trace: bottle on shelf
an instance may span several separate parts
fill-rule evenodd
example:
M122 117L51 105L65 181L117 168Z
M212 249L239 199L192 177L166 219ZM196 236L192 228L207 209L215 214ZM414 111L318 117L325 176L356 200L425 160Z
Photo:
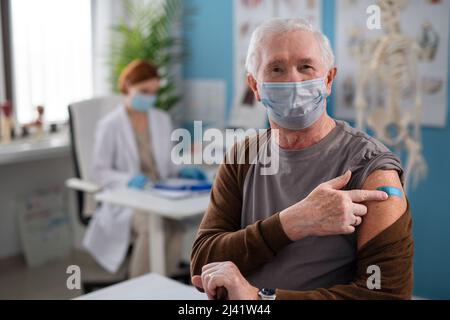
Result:
M10 102L8 101L7 101L1 105L0 108L0 139L1 143L5 144L10 143L13 135L14 126L12 116L12 107Z

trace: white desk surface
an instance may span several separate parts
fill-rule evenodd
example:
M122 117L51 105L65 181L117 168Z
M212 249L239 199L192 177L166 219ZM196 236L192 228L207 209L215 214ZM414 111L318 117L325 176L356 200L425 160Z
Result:
M99 290L89 294L76 298L76 300L207 300L207 296L196 289L194 287L185 285L168 278L153 273L144 276L123 282L104 289ZM413 297L413 300L426 300L425 298L417 297Z
M36 138L32 137L23 139L14 140L10 143L6 144L0 144L0 165L14 163L39 160L68 155L70 151L70 144L68 130L64 130L58 133L49 134L41 138Z
M109 203L117 205L124 206L156 214L165 217L180 220L197 215L203 214L207 209L210 199L210 193L197 195L190 198L173 200L161 197L146 191L135 190L127 188L128 189L120 189L111 191L107 191L100 193L95 196L96 201Z
M138 278L132 279L92 293L77 298L77 300L206 300L207 296L196 289L194 287L185 285L168 278L153 273Z

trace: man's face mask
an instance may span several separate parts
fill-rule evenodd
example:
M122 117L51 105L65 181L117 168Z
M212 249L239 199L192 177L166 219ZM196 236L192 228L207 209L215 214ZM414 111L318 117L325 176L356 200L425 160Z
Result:
M326 105L327 91L325 78L319 78L317 79L300 82L284 82L270 83L266 82L261 85L261 98L263 105L267 108L269 117L273 121L283 128L294 130L300 130L305 129L313 125L322 115L325 111Z
M156 102L157 99L155 95L150 95L137 92L133 97L131 101L131 106L136 110L142 112L146 112L150 109L155 106Z

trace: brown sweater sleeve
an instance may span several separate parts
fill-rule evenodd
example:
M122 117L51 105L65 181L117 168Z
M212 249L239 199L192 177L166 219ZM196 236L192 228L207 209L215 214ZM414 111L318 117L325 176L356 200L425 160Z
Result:
M297 291L277 290L277 299L313 300L332 299L361 299L365 300L372 299L410 299L412 294L413 280L413 254L412 221L408 203L408 209L397 221L363 246L357 253L357 269L355 278L353 282L347 285L339 285L326 289L322 288L310 291ZM381 288L370 290L367 285L367 281L371 274L367 272L367 268L372 265L376 265L380 268L381 276Z
M245 177L250 167L248 164L234 164L222 164L218 171L211 194L210 204L202 221L196 238L194 242L191 258L191 275L200 275L203 266L210 263L228 261L235 263L243 275L255 269L271 260L279 250L291 242L282 229L278 212L265 220L259 221L242 229L241 224L241 218L243 187Z

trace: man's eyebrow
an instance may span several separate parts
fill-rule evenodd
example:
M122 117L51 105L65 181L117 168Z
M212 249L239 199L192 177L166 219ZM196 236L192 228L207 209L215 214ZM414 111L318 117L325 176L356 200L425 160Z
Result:
M308 58L302 58L298 60L298 64L306 64L313 65L317 63L317 60L311 57L306 57ZM283 64L287 63L285 59L275 59L271 61L266 65L266 68L269 68L275 65Z
M267 67L270 67L274 65L283 64L287 62L283 59L275 59L273 60L268 63L267 62Z
M311 58L302 58L304 59L299 59L298 62L300 64L313 64L317 61L315 59Z

